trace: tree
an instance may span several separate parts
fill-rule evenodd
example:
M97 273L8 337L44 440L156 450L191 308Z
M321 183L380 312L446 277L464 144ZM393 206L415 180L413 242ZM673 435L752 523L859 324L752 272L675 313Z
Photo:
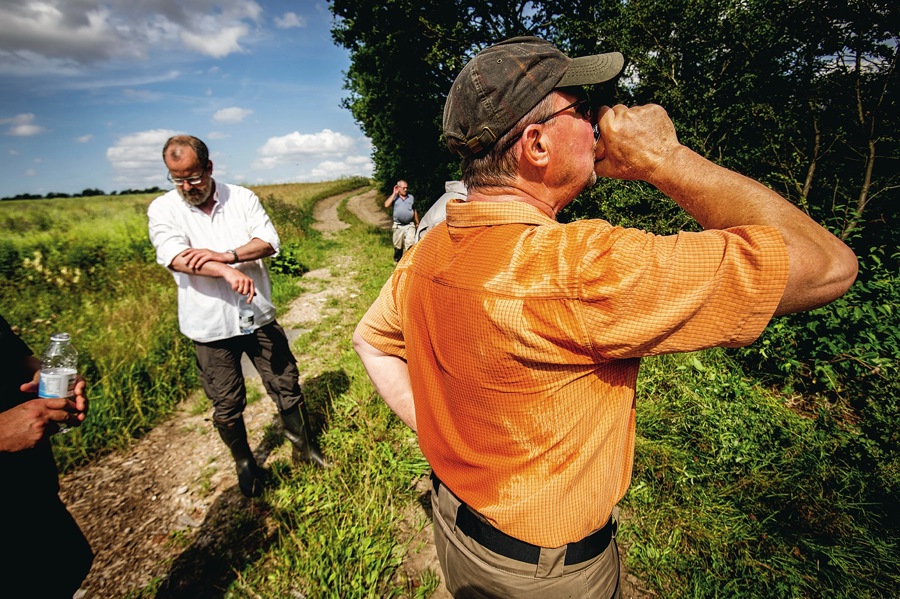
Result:
M332 32L335 42L351 51L351 66L346 75L346 88L351 94L343 101L374 145L375 177L386 193L399 178L408 180L414 193L432 201L443 192L445 180L458 178L458 159L448 151L442 137L442 114L445 97L456 76L470 57L483 47L505 38L525 34L549 35L554 19L539 4L520 0L501 2L473 2L437 0L388 0L374 4L364 0L333 0L331 9L337 20Z
M885 2L782 0L721 1L717 0L634 0L624 3L621 18L597 24L598 30L621 48L631 60L625 92L634 103L656 102L664 106L676 122L681 140L713 160L767 183L846 240L854 240L858 250L889 243L897 218L896 206L900 152L897 136L897 57L900 41L897 4Z

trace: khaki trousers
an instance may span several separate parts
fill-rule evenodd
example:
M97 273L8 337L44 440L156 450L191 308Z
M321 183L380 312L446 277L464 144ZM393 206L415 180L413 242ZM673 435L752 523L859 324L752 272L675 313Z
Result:
M446 586L456 599L587 599L618 599L620 595L619 586L619 558L614 536L605 551L595 558L581 563L564 565L566 547L541 549L538 565L522 562L497 554L483 547L460 531L455 525L457 510L467 508L441 483L438 492L432 492L432 501L435 542Z

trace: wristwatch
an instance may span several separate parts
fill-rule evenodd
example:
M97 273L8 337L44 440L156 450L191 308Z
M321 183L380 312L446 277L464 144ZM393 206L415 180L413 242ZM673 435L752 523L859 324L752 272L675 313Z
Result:
M237 263L239 259L236 250L233 249L229 249L225 251L233 255L234 259L232 263Z

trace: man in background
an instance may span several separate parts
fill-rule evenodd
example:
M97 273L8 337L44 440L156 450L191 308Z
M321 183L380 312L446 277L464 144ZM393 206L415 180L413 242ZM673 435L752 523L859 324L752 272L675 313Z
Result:
M619 569L614 510L630 484L635 440L635 386L641 357L720 346L739 347L755 341L772 316L819 307L842 295L856 279L857 262L850 249L797 208L761 184L716 165L679 143L669 115L659 106L600 106L599 111L582 87L615 81L625 61L617 52L571 59L543 39L521 36L477 53L457 77L445 102L443 128L449 148L462 157L462 179L468 189L468 202L449 201L446 224L424 237L395 271L357 328L353 343L382 399L414 430L433 471L432 501L435 541L446 585L455 597L501 598L618 597ZM557 213L599 177L647 181L661 190L701 224L703 232L661 236L592 219L558 224Z
M178 311L180 331L194 342L202 387L212 402L214 426L234 457L240 490L248 498L262 494L263 476L249 445L242 413L246 406L246 391L241 365L242 354L247 354L259 373L267 391L278 408L287 438L292 442L294 461L322 466L324 462L319 448L311 433L296 362L283 329L275 320L275 307L271 301L271 282L262 258L276 255L281 244L277 233L256 195L245 187L216 183L207 146L199 139L188 135L169 138L163 149L163 159L175 189L153 201L148 210L150 239L156 250L158 263L170 270L178 287Z
M401 259L405 252L409 250L415 242L415 232L419 221L417 212L414 207L414 196L408 193L408 185L406 181L400 179L395 185L392 193L386 200L384 204L385 208L392 207L393 222L392 227L392 240L394 248L394 261L397 262Z
M93 562L93 553L81 530L59 497L58 473L49 438L64 426L80 426L86 417L88 407L84 379L77 377L73 398L37 398L41 362L13 331L5 319L0 315L0 476L3 482L0 497L0 512L3 516L3 557L0 561L0 584L11 593L13 588L24 597L45 597L49 599L70 599L86 577Z
M445 181L445 193L440 196L420 220L416 230L415 242L417 242L430 230L436 225L445 220L446 216L446 206L449 201L453 199L465 201L467 194L466 186L460 180Z

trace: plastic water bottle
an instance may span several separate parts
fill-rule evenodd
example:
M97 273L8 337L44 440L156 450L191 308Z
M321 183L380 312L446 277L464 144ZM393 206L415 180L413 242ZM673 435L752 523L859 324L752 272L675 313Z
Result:
M71 345L69 333L53 333L50 343L44 351L41 361L38 396L45 398L73 398L77 374L77 350ZM59 427L58 434L67 433L72 429L64 423L57 423Z
M62 332L53 334L50 343L42 354L38 396L45 398L74 397L74 390L77 373L77 350L71 345L69 333Z
M250 334L255 330L254 321L254 314L252 304L247 304L247 297L240 294L236 294L238 305L239 329L242 334Z

